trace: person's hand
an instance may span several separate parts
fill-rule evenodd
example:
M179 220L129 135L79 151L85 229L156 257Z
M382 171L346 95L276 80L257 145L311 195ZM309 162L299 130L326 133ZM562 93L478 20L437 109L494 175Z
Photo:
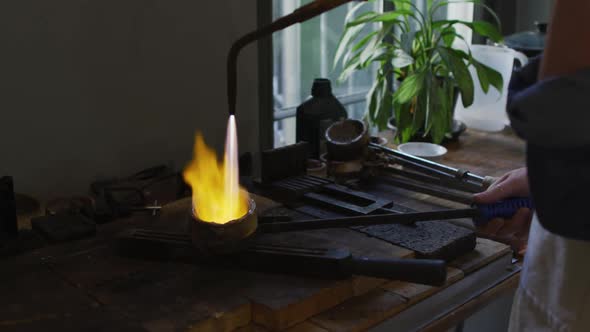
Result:
M509 172L505 174L493 183L490 186L486 191L474 195L474 199L476 203L491 204L508 198L517 197L526 197L530 195L530 190L528 181L527 168L521 168Z
M532 218L532 211L526 208L520 208L512 218L508 219L493 219L485 225L478 227L477 232L478 236L489 238L496 241L508 244L512 247L514 251L522 255L526 249L529 231ZM530 195L527 172L527 168L520 168L507 173L492 184L486 191L474 195L474 199L475 203L484 204L492 204L505 199L515 197L525 197Z

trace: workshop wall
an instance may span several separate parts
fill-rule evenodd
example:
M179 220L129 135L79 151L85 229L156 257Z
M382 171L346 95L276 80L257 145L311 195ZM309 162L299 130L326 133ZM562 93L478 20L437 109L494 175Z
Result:
M4 0L0 5L0 175L14 175L16 191L44 197L57 194L85 193L90 181L98 177L126 175L156 163L172 162L179 168L190 158L195 130L202 130L208 142L220 150L223 144L227 119L225 65L226 55L232 42L240 35L256 27L256 2L239 0L212 1L166 0ZM241 152L258 148L257 76L256 48L252 46L240 57L238 122Z
M550 22L553 5L556 0L520 0L516 2L517 6L516 11L516 31L522 31L535 30L534 21L545 22Z

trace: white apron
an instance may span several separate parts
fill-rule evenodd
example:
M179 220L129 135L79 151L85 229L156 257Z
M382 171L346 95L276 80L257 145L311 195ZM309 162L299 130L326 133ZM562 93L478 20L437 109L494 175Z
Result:
M520 286L516 293L512 309L509 332L529 331L541 332L548 331L590 331L590 242L572 240L550 233L541 226L535 214L532 222L524 265L521 275Z

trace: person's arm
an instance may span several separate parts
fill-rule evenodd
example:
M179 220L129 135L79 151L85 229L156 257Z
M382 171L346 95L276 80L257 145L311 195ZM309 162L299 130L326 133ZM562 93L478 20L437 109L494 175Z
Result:
M590 28L590 0L557 0L539 75L539 82L515 94L507 108L512 126L519 136L527 140L527 154L528 180L538 219L542 227L555 234L573 239L590 241L590 222L587 217L587 193L590 186L590 126Z
M590 58L590 0L556 0L552 21L549 25L547 41L539 73L539 82L513 95L507 109L513 129L531 145L543 148L560 149L569 148L574 149L590 147L590 131L588 127L590 120Z
M557 0L554 8L552 21L549 26L549 30L543 59L539 75L540 79L575 73L580 70L590 68L590 1L586 0Z

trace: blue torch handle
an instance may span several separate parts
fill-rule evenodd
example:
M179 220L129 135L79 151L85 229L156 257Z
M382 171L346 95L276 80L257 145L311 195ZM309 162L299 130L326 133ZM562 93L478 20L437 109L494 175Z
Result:
M519 209L523 208L534 209L534 206L531 198L527 197L523 197L519 198L513 198L505 200L492 204L477 204L475 207L479 210L480 218L474 218L474 221L477 226L480 226L485 224L491 220L497 218L511 218Z

